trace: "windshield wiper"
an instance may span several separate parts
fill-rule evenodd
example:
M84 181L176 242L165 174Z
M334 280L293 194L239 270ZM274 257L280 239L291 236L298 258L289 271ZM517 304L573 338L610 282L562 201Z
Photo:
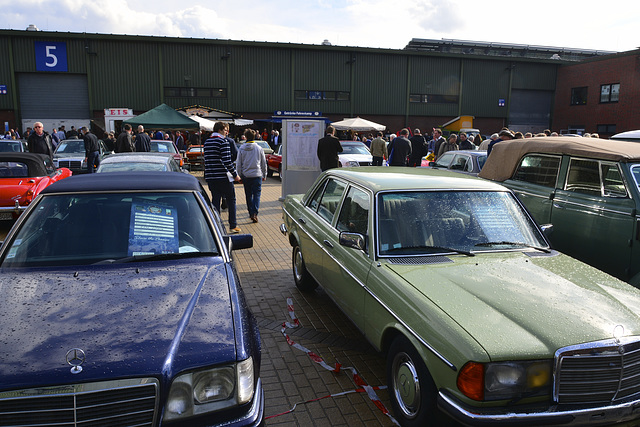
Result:
M468 256L475 256L475 254L469 251L458 249L441 246L415 245L417 246L404 246L396 248L392 248L386 251L387 253L399 251L409 249L433 249L448 252L452 252Z
M537 246L531 245L521 242L499 241L494 242L488 242L478 243L473 246L484 246L505 245L518 246L530 248L538 250L547 253L551 253L550 249Z
M216 256L220 255L216 252L185 252L183 253L148 254L129 256L117 259L107 259L94 263L93 265L120 263L142 262L149 261L180 259L197 257Z

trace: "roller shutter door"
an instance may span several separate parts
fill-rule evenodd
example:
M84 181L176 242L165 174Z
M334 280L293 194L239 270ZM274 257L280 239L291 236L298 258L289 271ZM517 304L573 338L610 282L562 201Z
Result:
M80 119L89 120L90 118L87 75L74 74L26 74L18 74L18 83L20 98L20 107L23 120L70 119Z
M521 131L540 131L550 126L551 110L554 94L552 91L516 90L514 89L511 94L509 118L509 127Z

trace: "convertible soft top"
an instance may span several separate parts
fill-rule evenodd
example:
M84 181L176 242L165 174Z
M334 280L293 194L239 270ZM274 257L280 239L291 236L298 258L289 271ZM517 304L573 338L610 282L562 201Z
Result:
M640 143L593 138L572 137L534 137L536 138L520 139L500 142L494 145L492 151L478 177L498 181L504 181L512 177L522 157L527 154L534 153L571 155L586 158L591 158L621 162L631 162L640 161Z
M45 167L45 161L50 158L48 155L35 153L23 152L4 152L0 154L0 162L14 162L23 163L27 165L29 177L37 177L49 175Z
M55 183L44 190L41 194L83 192L88 191L128 191L145 190L154 191L158 190L181 191L201 191L201 186L197 178L187 174L168 172L124 172L120 173L93 174L73 176Z

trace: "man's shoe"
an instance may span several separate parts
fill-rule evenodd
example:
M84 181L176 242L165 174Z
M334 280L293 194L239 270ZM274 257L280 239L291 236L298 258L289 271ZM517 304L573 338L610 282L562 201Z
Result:
M255 223L259 222L258 221L257 214L253 214L251 217L251 220Z
M236 227L230 230L231 235L232 234L237 234L241 232L241 229L238 227Z

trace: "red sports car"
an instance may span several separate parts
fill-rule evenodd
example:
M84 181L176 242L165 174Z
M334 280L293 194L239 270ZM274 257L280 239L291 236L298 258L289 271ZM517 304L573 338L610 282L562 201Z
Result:
M50 157L44 154L9 152L0 154L0 220L10 220L18 218L22 211L26 209L31 202L44 188L57 181L72 176L71 170L67 168L56 169Z

